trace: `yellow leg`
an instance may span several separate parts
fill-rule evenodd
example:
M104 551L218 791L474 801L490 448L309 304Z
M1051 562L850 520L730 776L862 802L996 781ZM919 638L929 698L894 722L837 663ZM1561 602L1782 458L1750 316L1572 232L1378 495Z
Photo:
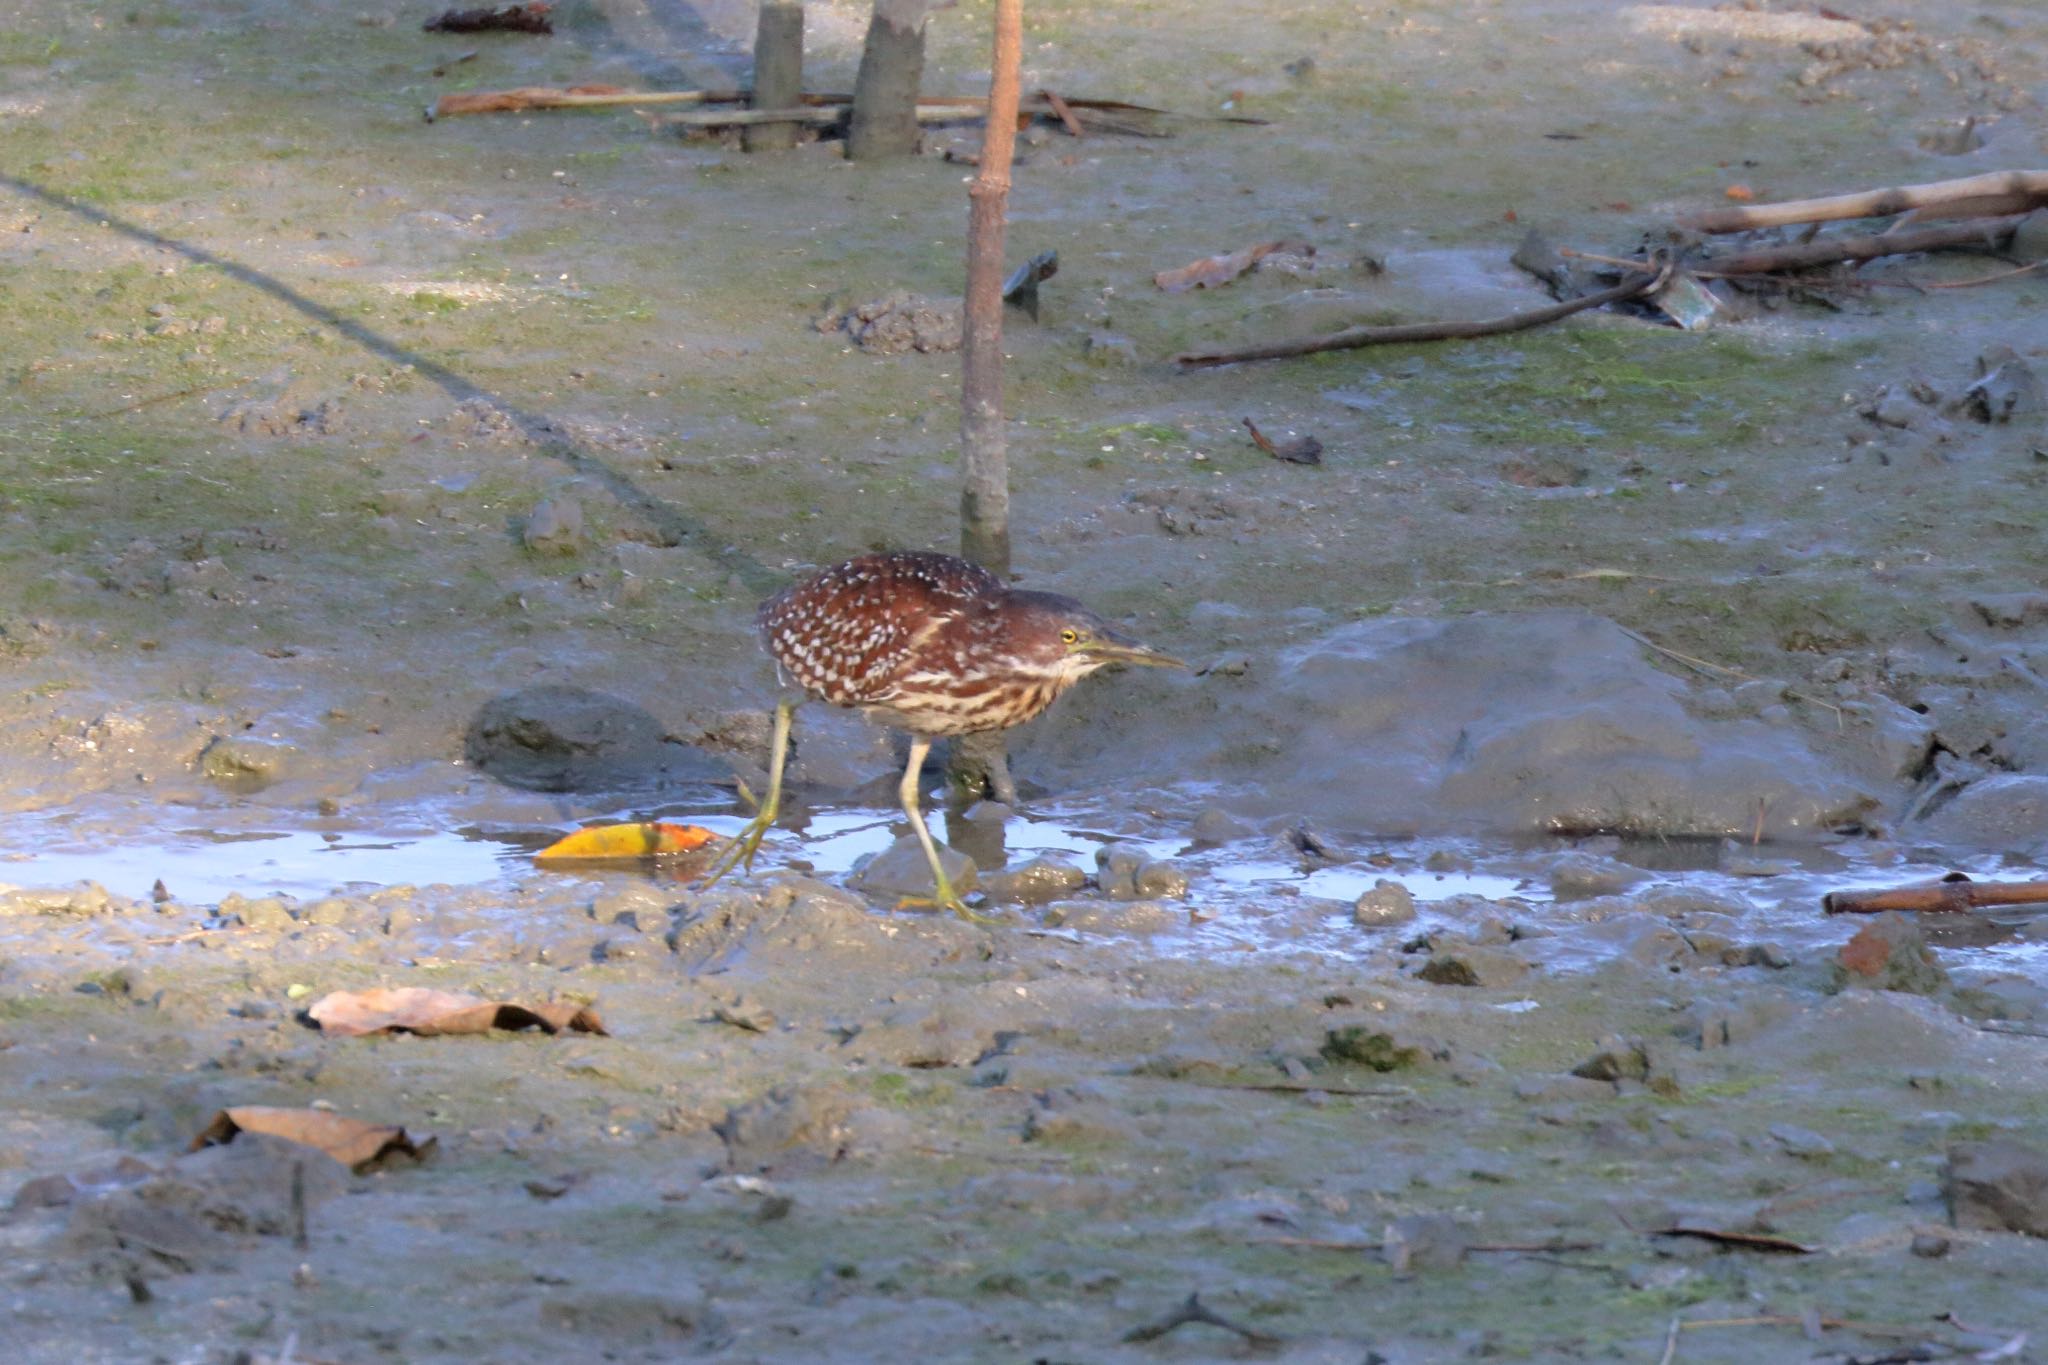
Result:
M912 734L908 762L899 790L899 800L926 854L935 881L935 895L931 898L905 897L897 908L928 905L950 909L969 922L990 923L994 921L969 909L952 886L945 872L934 841L920 810L919 778L933 741L927 737Z
M750 873L759 844L777 817L795 701L785 699L778 703L774 718L770 754L769 784L765 799L750 822L721 848L709 867L702 887L707 889L738 866Z

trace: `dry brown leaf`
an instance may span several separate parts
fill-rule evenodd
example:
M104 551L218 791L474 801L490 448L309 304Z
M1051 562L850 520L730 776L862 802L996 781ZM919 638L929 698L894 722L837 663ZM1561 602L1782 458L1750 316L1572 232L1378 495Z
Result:
M401 1126L376 1124L320 1110L263 1106L244 1106L221 1110L191 1144L191 1150L228 1143L241 1131L274 1136L319 1150L360 1175L394 1152L422 1160L433 1151L437 1140L431 1137L416 1143Z
M1285 250L1300 254L1308 254L1313 250L1306 242L1270 241L1255 244L1226 255L1204 258L1181 268L1155 273L1155 285L1166 292L1177 293L1200 287L1213 288L1234 280L1250 269L1266 256Z
M406 1031L424 1036L483 1033L495 1028L511 1030L538 1027L551 1034L567 1030L610 1036L593 1008L564 1002L550 1002L531 1006L486 1000L479 996L414 987L333 992L319 999L307 1013L325 1032L339 1036L356 1036L385 1031Z
M573 832L537 853L535 857L542 860L569 859L640 858L679 854L700 849L715 837L711 831L699 826L653 821L588 827Z

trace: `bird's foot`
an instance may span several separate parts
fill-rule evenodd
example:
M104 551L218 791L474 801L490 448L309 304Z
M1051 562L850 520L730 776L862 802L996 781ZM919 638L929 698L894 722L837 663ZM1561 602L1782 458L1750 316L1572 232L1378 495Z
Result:
M774 818L773 810L765 810L754 817L744 828L721 847L706 869L700 888L707 890L736 868L742 868L750 875L757 850Z
M928 910L949 909L966 921L974 924L989 925L998 923L998 919L980 914L968 907L960 897L950 886L942 883L937 894L926 896L922 895L906 896L899 899L895 908L900 911L909 909Z

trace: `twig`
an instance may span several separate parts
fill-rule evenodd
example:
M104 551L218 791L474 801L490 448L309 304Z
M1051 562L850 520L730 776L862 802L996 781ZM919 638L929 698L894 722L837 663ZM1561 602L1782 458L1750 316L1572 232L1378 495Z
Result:
M1664 1349L1660 1357L1659 1365L1670 1365L1676 1356L1677 1346L1681 1330L1681 1320L1675 1315L1670 1322Z
M1975 1023L1979 1031L2012 1036L2039 1037L2048 1037L2048 1028L2025 1024L2019 1021L2005 1020L1982 1020Z
M1874 259L1885 256L1972 245L1996 248L2022 222L2025 214L2010 214L1888 234L1855 234L1817 238L1810 242L1768 247L1706 260L1691 273L1703 278L1723 278L1776 273L1844 262Z
M1524 1254L1554 1253L1595 1250L1599 1248L1599 1242L1550 1240L1531 1243L1473 1243L1462 1246L1465 1252ZM1295 1247L1309 1249L1354 1252L1378 1252L1384 1250L1385 1243L1378 1241L1346 1241L1282 1236L1278 1237L1253 1239L1253 1244Z
M1333 333L1233 351L1180 353L1172 362L1186 370L1257 360L1285 358L1329 351L1399 343L1472 338L1513 333L1559 320L1575 313L1655 292L1670 275L1669 265L1653 274L1646 269L1638 278L1615 287L1539 309L1486 320L1355 327Z
M1680 218L1680 225L1711 234L1811 222L1886 216L1933 206L1953 206L1970 201L2009 196L2032 203L2048 199L2048 171L2009 171L1925 184L1765 205L1716 208Z
M1082 139L1085 135L1084 128L1066 101L1056 93L1048 89L1039 91L1040 98L1044 100L1070 136L1076 139Z
M1647 1229L1650 1235L1666 1237L1691 1237L1721 1245L1774 1254L1812 1255L1817 1248L1772 1234L1751 1233L1682 1225L1672 1227Z
M1411 1096L1414 1092L1408 1087L1372 1088L1274 1083L1214 1084L1198 1082L1182 1082L1198 1088L1220 1091L1238 1091L1289 1094L1319 1093L1347 1097L1400 1098Z
M1132 1329L1121 1339L1127 1343L1139 1343L1161 1338L1181 1326L1193 1323L1217 1326L1237 1335L1250 1346L1261 1349L1273 1349L1281 1344L1282 1338L1243 1326L1214 1312L1201 1303L1198 1293L1191 1293L1185 1303L1158 1321Z
M290 1189L290 1207L293 1230L293 1242L296 1249L303 1251L310 1246L305 1185L305 1170L303 1161L294 1161Z
M2006 270L1962 281L1921 283L1918 287L1925 290L1948 290L1974 288L2036 271L2048 265L2048 260L2041 260Z
M1747 682L1763 681L1756 676L1741 670L1700 659L1666 647L1631 629L1621 627L1624 633L1645 647L1699 671ZM1783 695L1787 698L1823 708L1834 713L1839 727L1842 722L1842 711L1840 706L1787 687Z
M1842 891L1826 893L1822 901L1824 914L1872 914L1896 911L1943 913L1965 913L1981 907L2048 903L2048 881L2018 882L1974 882L1962 874L1954 874L1935 884L1870 891Z

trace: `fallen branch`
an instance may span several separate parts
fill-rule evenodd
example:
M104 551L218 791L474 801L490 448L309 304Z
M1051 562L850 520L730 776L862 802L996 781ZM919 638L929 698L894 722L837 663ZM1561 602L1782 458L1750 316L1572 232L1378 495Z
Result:
M1553 322L1573 314L1654 292L1670 275L1669 265L1653 272L1643 266L1639 277L1611 288L1543 308L1487 320L1355 327L1324 335L1232 351L1188 352L1173 356L1173 363L1184 369L1203 368L1255 360L1286 358L1328 351L1397 343L1471 338L1512 333Z
M1216 1326L1236 1334L1248 1345L1258 1349L1273 1349L1281 1344L1282 1338L1243 1326L1214 1312L1201 1303L1198 1293L1191 1293L1185 1303L1159 1321L1132 1329L1122 1337L1125 1343L1139 1343L1161 1338L1182 1325L1194 1323Z
M1919 185L1763 205L1718 208L1680 218L1681 225L1705 233L1722 233L1793 224L1893 215L1932 207L1954 208L1977 201L1996 201L2030 208L2048 202L2048 171L2008 171Z
M1811 241L1761 248L1703 261L1694 273L1703 277L1718 278L1778 272L1960 246L1980 246L1993 251L2004 246L2026 214L2011 214L1882 234L1859 234L1817 238Z
M1891 911L1913 911L1937 913L1965 913L1981 907L2048 903L2048 881L2000 883L1972 881L1959 874L1932 885L1872 891L1828 892L1823 898L1824 914L1873 914Z
M446 116L572 108L630 107L661 104L743 104L751 98L752 90L744 88L727 91L636 91L613 85L584 84L567 87L537 86L442 95L428 111L429 120ZM1162 118L1263 126L1268 121L1251 117L1188 114L1117 100L1060 97L1048 91L1020 101L1020 115L1049 116L1084 127L1091 124L1100 131L1137 131L1133 125L1101 116L1118 113ZM972 112L948 117L968 117L987 108L986 96L921 97L918 107L964 108ZM807 106L838 106L852 103L851 93L805 93L801 102Z

